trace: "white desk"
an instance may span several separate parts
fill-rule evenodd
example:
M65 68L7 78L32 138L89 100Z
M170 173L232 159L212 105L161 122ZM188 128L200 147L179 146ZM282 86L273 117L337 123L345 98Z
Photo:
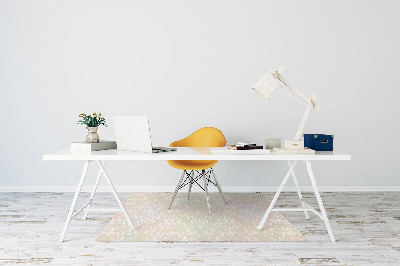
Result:
M110 160L119 161L158 160L228 160L271 161L288 161L289 169L261 221L258 227L261 230L271 211L299 211L304 212L306 219L309 219L308 212L310 211L314 213L324 221L329 235L332 242L336 242L335 241L315 180L311 167L311 161L352 160L350 155L337 152L318 152L314 155L297 155L289 154L285 155L281 154L251 155L225 154L212 154L210 148L201 147L203 148L177 148L177 152L161 153L146 153L112 150L94 151L90 152L65 150L49 154L43 156L43 160L76 160L85 161L83 172L71 205L70 210L61 235L60 242L63 242L70 222L72 218L82 211L85 211L83 219L86 219L88 212L113 211L122 211L125 215L132 229L136 229L118 196L105 169L105 162ZM294 167L298 161L305 161L308 172L321 212L321 214L303 200L294 171ZM101 175L105 177L121 209L90 209ZM86 175L90 161L96 161L100 168L97 178L90 197L90 200L75 212L75 206ZM302 208L273 208L283 188L290 176L293 178L295 184Z

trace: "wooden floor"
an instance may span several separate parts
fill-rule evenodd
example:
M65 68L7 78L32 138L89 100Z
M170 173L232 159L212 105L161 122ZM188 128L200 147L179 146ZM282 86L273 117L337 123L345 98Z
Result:
M352 193L322 193L322 195L337 243L330 242L322 220L310 213L311 220L305 220L303 213L284 213L288 219L309 240L305 242L254 242L244 243L230 242L226 243L206 242L126 242L118 243L114 242L104 243L95 241L96 237L114 214L103 214L91 213L88 220L82 220L82 214L72 221L64 243L58 243L60 235L73 195L72 193L0 193L0 264L63 265L166 265L170 264L187 265L367 265L400 265L400 192L384 192L380 193L364 192ZM283 193L278 201L279 207L294 207L299 202L295 193ZM117 205L109 193L99 193L95 199L96 205L111 207ZM305 193L304 197L311 205L317 206L312 193ZM78 203L83 203L90 195L84 192ZM130 194L120 192L121 200L125 200ZM213 197L218 195L211 195L211 205ZM274 194L268 193L271 199ZM207 211L205 201L205 216Z

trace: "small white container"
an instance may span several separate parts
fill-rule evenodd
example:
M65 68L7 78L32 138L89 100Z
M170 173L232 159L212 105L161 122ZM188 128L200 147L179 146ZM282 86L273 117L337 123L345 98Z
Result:
M304 141L302 140L285 140L285 148L288 149L294 149L299 150L304 149Z
M281 147L281 138L265 138L265 149L272 149L276 147L277 148Z

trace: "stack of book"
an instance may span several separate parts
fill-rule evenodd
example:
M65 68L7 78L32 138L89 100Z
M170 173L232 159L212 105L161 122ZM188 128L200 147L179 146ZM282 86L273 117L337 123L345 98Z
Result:
M85 141L81 142L71 142L71 150L74 151L95 151L111 149L117 149L117 145L116 141L114 141L100 140L99 142L95 143L89 143Z
M263 146L257 146L255 142L238 142L238 144L234 145L227 145L228 149L237 150L246 150L259 149L263 149Z
M263 146L257 146L256 143L252 142L238 142L238 144L234 145L227 145L227 147L212 147L210 148L213 155L214 154L222 155L235 154L239 155L241 154L245 155L246 154L261 155L270 154L270 150L264 149L263 150Z

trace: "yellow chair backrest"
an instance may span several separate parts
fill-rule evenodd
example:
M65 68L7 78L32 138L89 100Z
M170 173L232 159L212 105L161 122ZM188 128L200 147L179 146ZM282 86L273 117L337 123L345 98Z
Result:
M196 131L187 137L183 139L174 142L170 144L170 147L224 147L226 143L226 140L224 136L221 131L215 128L211 127L205 127Z

